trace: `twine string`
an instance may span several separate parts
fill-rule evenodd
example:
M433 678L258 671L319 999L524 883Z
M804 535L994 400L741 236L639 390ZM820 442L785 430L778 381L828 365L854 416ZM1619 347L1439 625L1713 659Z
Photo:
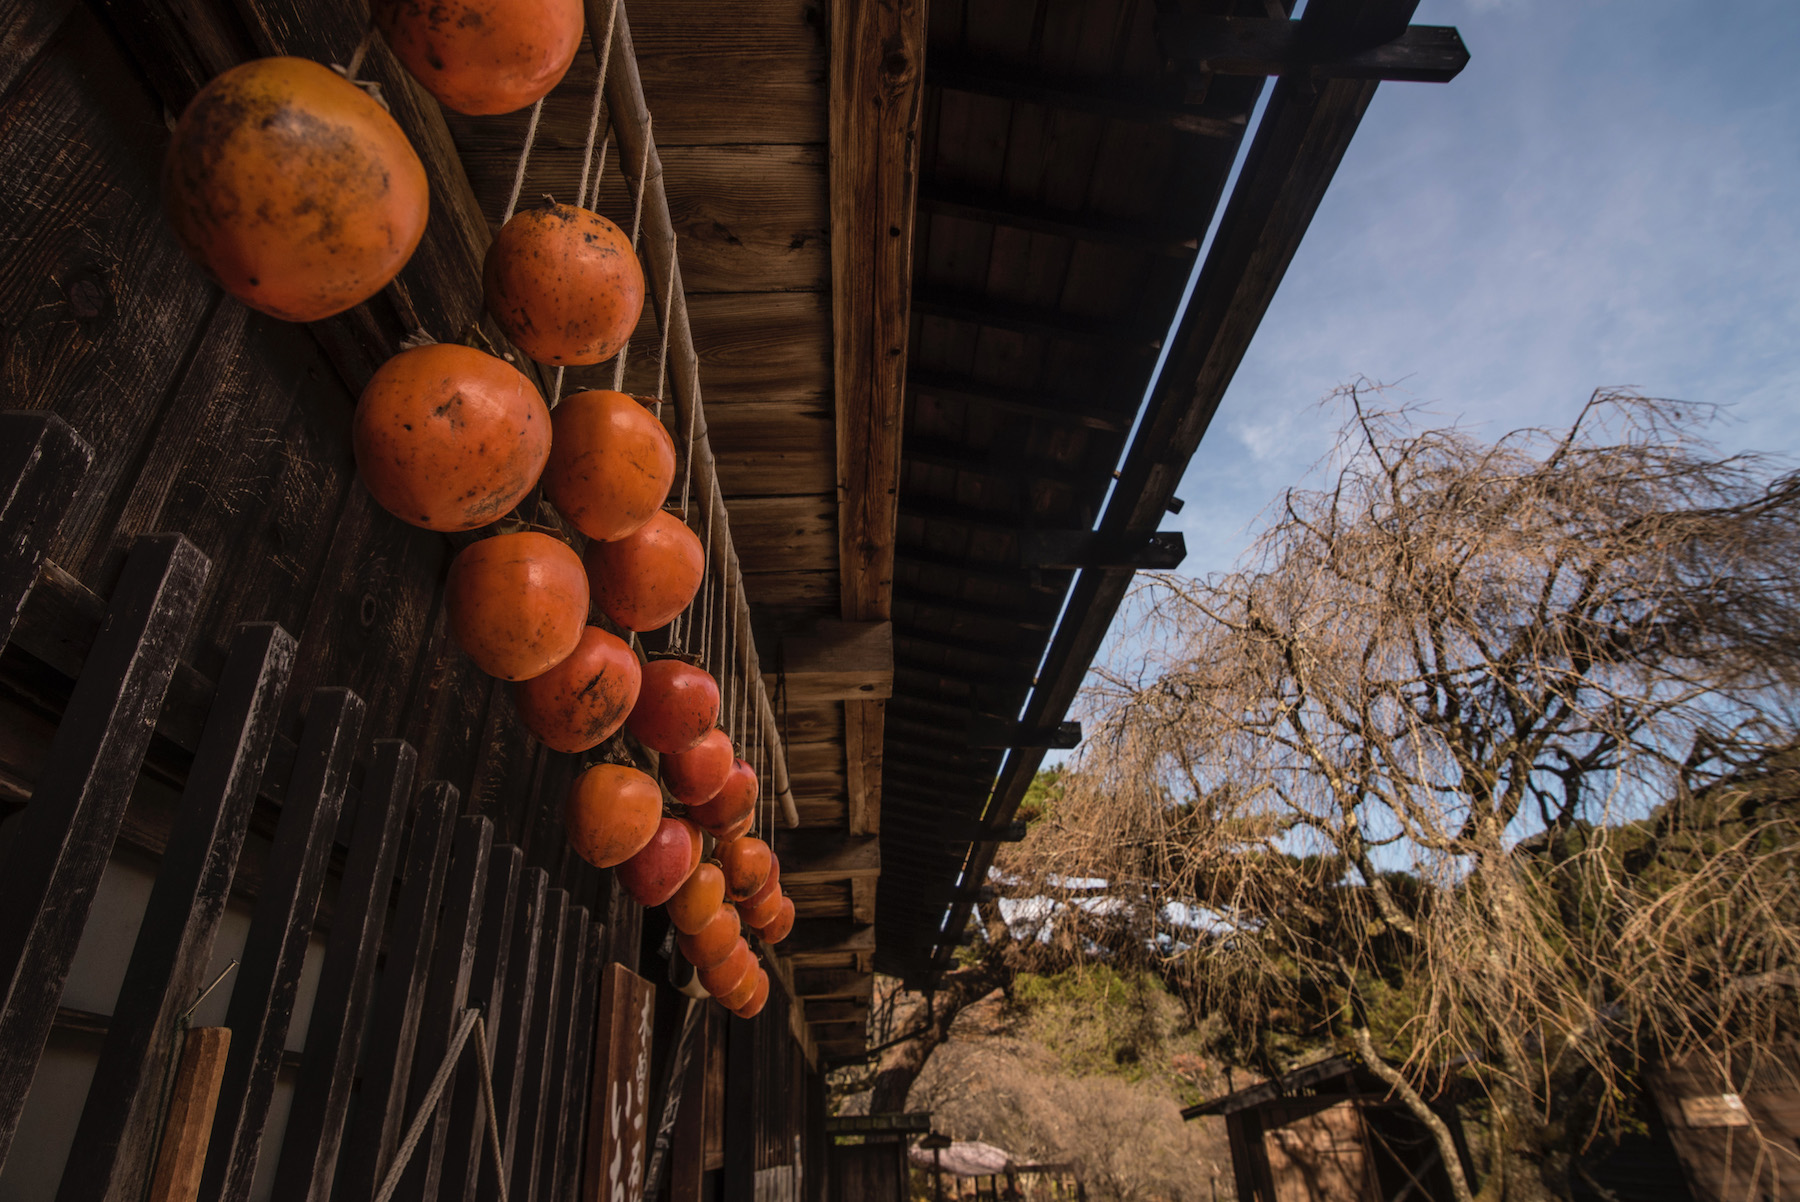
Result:
M641 156L637 191L634 209L631 246L635 255L639 245L644 201L647 193L649 158L654 145L651 123L651 118L647 113L645 121L644 140ZM630 345L629 339L616 356L612 389L622 392L626 365Z

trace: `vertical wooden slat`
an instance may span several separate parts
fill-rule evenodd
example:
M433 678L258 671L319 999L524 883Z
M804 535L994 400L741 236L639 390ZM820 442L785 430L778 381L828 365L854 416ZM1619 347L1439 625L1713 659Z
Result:
M494 847L490 856L488 883L468 992L468 1005L482 1010L490 1062L497 1078L501 1068L495 1060L505 1003L508 963L523 863L523 852L513 844ZM482 1163L489 1155L486 1108L482 1100L478 1058L468 1052L458 1066L440 1194L445 1198L474 1202L477 1173L484 1171ZM499 1082L494 1081L497 1109Z
M532 1014L534 1010L544 911L548 903L546 872L533 868L524 870L514 916L503 1005L493 1059L496 1106L502 1127L501 1138L503 1161L501 1172L510 1187L528 1057ZM484 1171L476 1178L479 1202L495 1202L501 1196L496 1175Z
M9 411L0 413L0 647L8 641L23 605L37 577L39 567L93 459L93 450L62 418L50 413Z
M0 863L0 1164L4 1163L98 883L116 837L163 697L179 656L209 565L204 555L179 535L154 535L138 539L129 554L103 626L87 658L51 746L47 768Z
M645 1197L658 1197L674 1142L675 1131L685 1098L689 1064L704 1029L704 1000L689 997L675 1047L666 1060L658 1092L649 1113L655 1125L650 1130L651 1143Z
M543 1121L550 1102L547 1091L550 1072L549 1057L553 1040L554 1018L562 987L563 935L567 914L567 892L559 889L549 891L541 920L537 981L530 1023L530 1037L526 1047L525 1075L521 1087L509 1175L508 1202L534 1202L543 1147Z
M443 912L436 939L415 1048L414 1071L410 1074L405 1120L409 1125L422 1108L432 1082L449 1048L465 1011L487 885L493 826L484 816L459 817L445 886ZM452 1074L433 1117L406 1167L394 1197L402 1202L424 1202L437 1196L456 1076ZM463 1053L472 1061L476 1060L474 1048Z
M335 1196L346 1199L373 1198L401 1131L403 1105L418 1026L419 1003L426 974L459 797L458 791L447 782L435 781L423 788L406 855L401 895L358 1070L361 1080L355 1123L351 1125L338 1166Z
M578 1196L586 1130L586 1113L589 1096L600 970L604 962L605 932L600 923L593 923L588 926L585 952L576 1004L564 1106L568 1117L555 1198L557 1202L572 1202Z
M225 664L118 996L57 1195L59 1202L136 1202L153 1163L156 1120L162 1108L168 1062L176 1049L177 1021L201 989L275 729L296 649L293 637L277 625L261 623L240 626Z
M702 1202L704 1184L708 1098L706 1085L713 1042L711 1028L715 1021L703 1003L693 1052L688 1064L671 1145L670 1202Z
M368 1007L373 994L378 959L417 761L416 750L404 740L377 740L339 892L271 1197L277 1202L329 1202Z
M606 922L608 961L621 964L635 972L638 968L641 950L643 907L617 880L616 872L609 870L603 874L602 890L608 899L608 917Z
M585 961L589 915L585 908L571 907L565 914L559 994L551 1035L545 1091L546 1107L542 1117L543 1147L540 1156L536 1196L544 1202L555 1202L559 1197L556 1187L562 1164L563 1143L568 1133L566 1099L569 1074L574 1014L581 990L581 979Z
M757 1023L731 1017L727 1020L725 1081L724 1086L724 1127L723 1202L754 1202L756 1093L757 1089L755 1043Z
M228 1062L232 1031L227 1026L189 1029L184 1043L149 1192L149 1202L197 1202L219 1095Z
M209 1148L203 1186L207 1198L226 1202L243 1202L249 1195L336 826L364 716L363 700L348 689L326 688L313 691L307 721L230 998L226 1019L235 1036L220 1097L221 1113Z

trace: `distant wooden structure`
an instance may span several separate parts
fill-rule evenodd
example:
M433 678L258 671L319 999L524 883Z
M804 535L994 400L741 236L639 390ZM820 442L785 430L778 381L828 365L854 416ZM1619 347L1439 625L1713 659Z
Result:
M1656 1107L1661 1126L1674 1150L1694 1202L1752 1202L1800 1197L1800 1066L1768 1067L1728 1077L1714 1066L1694 1058L1677 1065L1660 1066L1646 1071L1646 1091Z
M1182 1110L1184 1119L1221 1115L1227 1122L1238 1202L1388 1202L1401 1196L1416 1202L1449 1202L1452 1196L1448 1176L1430 1132L1400 1103L1387 1097L1387 1087L1352 1057L1338 1056L1302 1066L1278 1078ZM1455 1109L1445 1106L1435 1108L1455 1135L1466 1173L1471 1171Z

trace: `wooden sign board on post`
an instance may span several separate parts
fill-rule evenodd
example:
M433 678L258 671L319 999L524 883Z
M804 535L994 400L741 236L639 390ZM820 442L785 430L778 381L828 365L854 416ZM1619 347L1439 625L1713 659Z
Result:
M655 990L653 984L617 962L608 964L603 973L600 1004L597 1015L589 1112L588 1151L584 1176L583 1202L640 1202L648 1163L647 1144Z

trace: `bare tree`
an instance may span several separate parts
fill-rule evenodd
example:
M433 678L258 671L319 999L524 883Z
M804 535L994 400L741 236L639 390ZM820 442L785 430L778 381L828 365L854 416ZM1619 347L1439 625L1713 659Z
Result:
M1489 1195L1517 1200L1549 1197L1557 1156L1613 1122L1639 1056L1756 1057L1793 1032L1800 941L1792 754L1800 638L1800 479L1753 455L1723 456L1702 436L1712 410L1616 392L1598 392L1566 431L1521 430L1490 444L1459 428L1415 430L1411 412L1373 410L1368 385L1343 393L1349 419L1319 489L1290 491L1240 570L1203 580L1155 576L1139 591L1133 662L1115 662L1088 692L1090 740L1055 809L1002 864L1050 893L1072 877L1106 880L1112 906L1065 906L1066 949L1105 943L1153 962L1199 1009L1230 1022L1248 1044L1284 1023L1355 1050L1436 1135L1461 1199L1471 1197L1448 1131L1426 1103L1454 1065L1481 1088L1489 1126Z

